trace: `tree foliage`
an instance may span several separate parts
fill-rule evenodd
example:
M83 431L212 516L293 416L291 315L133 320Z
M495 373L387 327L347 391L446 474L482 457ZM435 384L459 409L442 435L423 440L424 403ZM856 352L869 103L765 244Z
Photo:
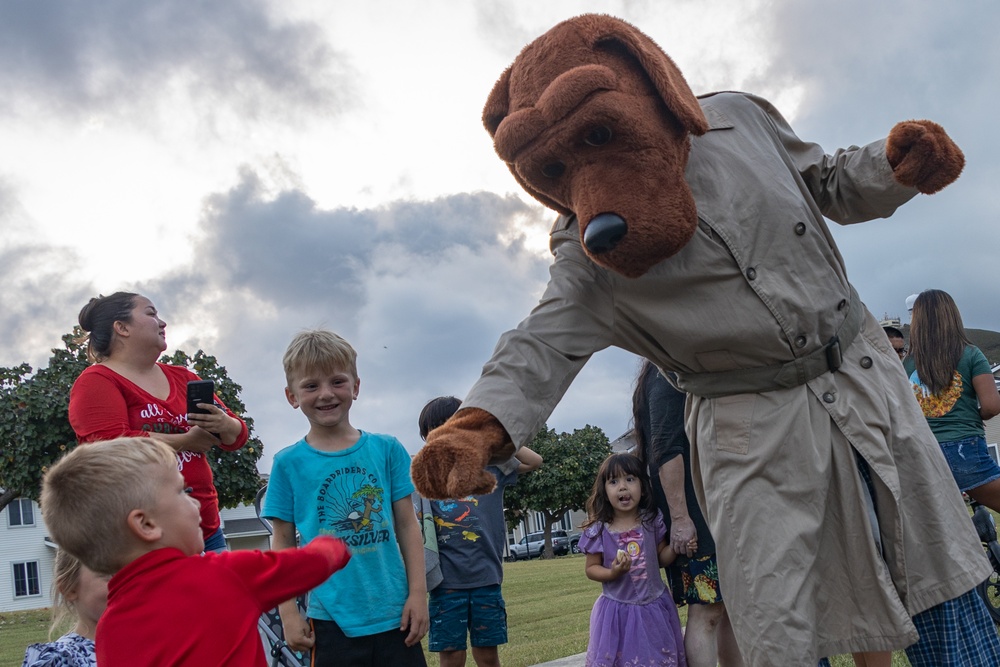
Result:
M11 368L0 368L0 471L0 510L16 497L26 497L38 501L42 472L52 463L76 445L76 438L67 417L69 390L75 380L88 365L85 349L75 341L82 332L77 328L74 332L63 336L64 349L54 348L48 366L32 374L33 368L26 362Z
M226 451L215 446L208 454L218 495L220 507L234 507L241 503L251 503L262 483L256 465L263 452L263 445L253 433L253 419L247 415L245 406L239 397L242 387L229 378L226 368L219 364L215 356L206 354L200 349L190 358L184 351L178 350L172 355L162 357L160 362L189 368L202 379L214 381L216 394L228 408L243 419L247 425L250 436L245 446L235 451Z
M509 527L513 528L531 511L540 512L544 517L545 546L542 557L552 558L551 529L568 511L583 509L590 493L600 465L610 452L610 441L600 428L588 425L571 433L558 433L546 427L539 432L528 446L543 458L543 464L538 470L519 478L517 484L506 489L505 496L505 517Z
M73 383L88 365L85 348L77 342L83 332L77 328L62 337L64 349L54 348L47 367L34 371L28 363L0 369L0 490L0 510L18 496L39 500L42 473L55 461L76 445L76 438L68 420L69 393ZM256 463L262 452L261 442L253 436L252 419L245 415L245 407L238 396L242 388L228 377L225 367L219 365L215 357L199 350L192 358L182 351L163 358L164 362L191 367L201 378L215 380L217 394L227 406L246 421L252 437L247 445L237 452L226 452L215 447L208 458L212 467L221 506L231 507L243 502L251 502L260 484Z

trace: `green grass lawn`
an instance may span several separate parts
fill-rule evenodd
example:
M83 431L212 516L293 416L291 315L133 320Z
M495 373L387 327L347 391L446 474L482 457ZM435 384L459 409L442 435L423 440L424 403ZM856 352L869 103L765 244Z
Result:
M578 555L546 560L536 560L505 563L505 579L502 591L507 604L509 643L499 648L501 663L506 667L525 667L586 651L590 611L602 587L584 576L584 556ZM26 645L46 640L49 622L49 610L0 614L0 667L20 667ZM833 667L853 667L853 660L848 656L838 656L831 660ZM894 655L893 667L908 667L909 663L901 650ZM428 653L428 664L433 667L438 665L437 656ZM679 609L682 624L686 621L686 609ZM474 667L470 651L467 666Z
M589 629L590 612L601 589L600 585L586 578L584 574L584 555L574 555L546 561L539 560L521 561L504 564L503 596L506 602L508 615L508 644L499 647L500 662L505 667L525 667L586 651ZM831 659L832 667L855 667L851 656L837 656ZM897 651L893 658L893 667L910 667L903 651ZM437 656L426 652L428 665L435 667L438 663ZM682 625L686 622L686 606L678 609ZM467 658L466 667L476 667L469 651Z
M25 649L28 645L33 643L47 641L49 627L51 620L51 613L49 609L21 612L6 612L0 613L0 667L20 667L23 661Z

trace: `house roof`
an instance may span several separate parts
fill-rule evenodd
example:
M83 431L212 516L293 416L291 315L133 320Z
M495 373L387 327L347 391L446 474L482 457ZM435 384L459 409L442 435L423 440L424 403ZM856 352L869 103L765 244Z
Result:
M636 447L637 443L634 429L630 429L610 443L611 451L615 453L626 453L630 452Z
M247 518L245 519L232 519L226 520L223 526L223 531L226 538L245 537L264 535L270 534L263 523L257 518Z

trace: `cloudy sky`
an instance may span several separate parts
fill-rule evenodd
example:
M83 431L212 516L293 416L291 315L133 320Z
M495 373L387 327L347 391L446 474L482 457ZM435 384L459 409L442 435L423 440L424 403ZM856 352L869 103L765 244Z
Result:
M834 230L853 282L874 315L903 315L906 295L933 286L953 293L969 326L1000 330L1000 283L995 280L1000 138L995 119L1000 84L999 5L990 0L948 3L914 0L819 2L800 0L546 0L395 0L349 3L295 1L11 0L0 4L0 277L0 365L43 364L89 296L128 288L150 296L168 323L169 349L205 350L217 356L238 383L265 445L264 472L274 452L302 436L307 422L284 402L280 358L292 334L306 327L326 326L350 339L359 351L362 392L351 419L360 428L396 434L412 452L420 446L415 417L427 399L443 394L465 395L502 332L516 325L536 302L548 276L547 230L554 215L523 194L496 155L479 119L483 102L497 77L526 43L564 18L586 11L609 12L638 25L674 57L697 94L726 89L753 92L774 101L801 137L833 149L879 139L899 120L928 117L942 123L967 154L965 175L935 197L918 197L890 219ZM595 356L548 423L562 432L593 423L613 438L628 428L630 392L637 360L618 350Z

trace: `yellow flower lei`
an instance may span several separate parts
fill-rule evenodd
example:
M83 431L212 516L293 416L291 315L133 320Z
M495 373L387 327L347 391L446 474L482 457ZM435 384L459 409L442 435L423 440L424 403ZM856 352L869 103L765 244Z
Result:
M956 369L954 373L952 383L945 389L935 394L926 393L924 388L916 383L912 385L914 394L923 411L925 417L932 418L944 416L952 410L955 404L962 394L963 386L961 374Z

